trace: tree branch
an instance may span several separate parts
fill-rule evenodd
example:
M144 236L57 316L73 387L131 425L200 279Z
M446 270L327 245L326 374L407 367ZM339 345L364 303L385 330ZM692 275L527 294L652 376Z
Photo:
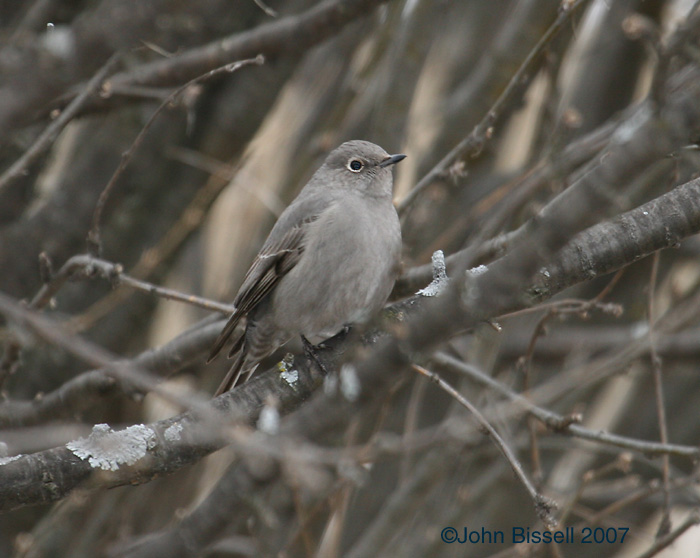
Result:
M213 69L241 59L254 57L261 54L270 61L291 53L303 52L337 34L342 28L359 18L368 15L378 6L389 0L325 0L300 14L291 15L259 26L251 30L234 34L206 45L192 48L182 53L168 58L145 63L131 70L115 74L109 83L117 97L120 91L136 87L167 87L181 84ZM94 110L109 99L87 108ZM71 99L71 95L60 101L64 103Z

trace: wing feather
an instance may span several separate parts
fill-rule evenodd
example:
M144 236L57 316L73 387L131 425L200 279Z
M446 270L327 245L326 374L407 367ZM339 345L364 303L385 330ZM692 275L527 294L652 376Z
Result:
M305 238L309 225L317 219L319 215L315 215L300 222L288 230L279 240L265 244L248 271L234 301L235 309L216 341L207 360L208 363L215 358L234 332L242 318L255 308L272 290L284 275L290 271L298 262L304 250Z

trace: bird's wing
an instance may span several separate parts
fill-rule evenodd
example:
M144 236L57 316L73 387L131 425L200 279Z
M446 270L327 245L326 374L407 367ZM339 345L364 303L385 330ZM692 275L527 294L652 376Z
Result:
M299 221L283 234L276 237L272 234L257 256L246 275L234 301L235 309L216 341L207 360L208 363L215 358L233 333L241 319L257 306L272 290L282 277L292 269L298 262L304 250L305 238L309 225L319 218L317 214ZM233 353L239 344L235 343Z

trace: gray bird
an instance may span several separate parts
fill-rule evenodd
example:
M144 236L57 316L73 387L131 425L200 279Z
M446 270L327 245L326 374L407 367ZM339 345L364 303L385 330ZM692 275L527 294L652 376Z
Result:
M404 154L390 155L374 143L356 140L344 143L332 152L295 199L280 216L250 268L234 300L235 309L214 345L207 362L215 358L234 333L242 319L246 319L244 332L235 339L228 355L236 359L216 393L218 395L234 387L241 376L250 377L260 361L296 335L301 335L302 339L331 337L347 325L365 321L384 305L392 289L400 267L401 238L400 223L392 201L393 181L391 167L405 158Z

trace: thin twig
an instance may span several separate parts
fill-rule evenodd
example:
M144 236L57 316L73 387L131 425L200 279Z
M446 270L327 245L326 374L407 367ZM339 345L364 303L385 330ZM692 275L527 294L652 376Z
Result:
M498 433L477 408L473 405L453 387L437 374L413 363L412 367L418 372L436 384L463 406L468 409L490 436L509 463L513 471L530 496L534 503L538 516L549 530L556 527L556 521L550 512L556 508L556 503L542 495L535 487L524 472L517 458Z
M429 384L418 377L413 385L407 406L402 437L406 438L413 435L417 428L421 405L424 401L426 389ZM413 452L407 451L402 457L399 472L399 484L404 484L408 478L413 459Z
M245 155L234 165L225 164L218 160L203 153L178 146L169 147L166 154L183 163L208 173L228 183L230 183L237 172L243 166L245 159ZM249 184L245 181L240 181L240 187L253 196L277 218L278 218L287 206L276 194L264 191Z
M135 278L124 273L121 265L98 259L88 255L79 255L71 257L54 275L50 276L28 305L29 310L40 310L50 303L52 299L68 281L81 274L83 278L93 278L98 276L109 281L114 285L123 284L135 289L168 299L186 303L212 311L229 314L233 311L234 307L191 294L182 293L168 288L158 286ZM3 356L0 360L0 388L12 372L19 358L20 352L20 343L13 337L6 342ZM80 329L77 322L73 320L62 326L75 334ZM45 265L50 267L50 263L46 254L42 253L39 258Z
M599 310L604 313L618 316L622 313L622 308L619 304L613 303L603 303L596 298L588 300L578 299L563 299L538 305L507 313L496 317L495 320L500 321L506 319L543 311L555 311L560 314L566 313L585 314L595 309Z
M235 307L198 296L155 285L151 283L136 279L125 274L117 272L115 276L118 282L138 290L156 295L166 299L177 301L193 305L208 310L216 311L225 314L230 314L234 311ZM104 263L107 265L113 265L106 262ZM116 268L119 266L112 266Z
M103 368L111 375L133 386L137 390L154 393L165 400L185 410L195 409L208 413L208 408L203 399L193 396L183 396L159 385L160 380L145 370L128 361L121 361L114 355L102 348L82 338L71 333L60 323L23 306L9 296L0 293L0 312L23 328L32 332L38 337L54 345L62 347L72 354L93 366Z
M10 426L28 426L41 424L51 420L76 416L87 409L94 408L109 397L120 394L131 394L133 390L131 386L119 381L104 366L77 374L51 391L37 395L33 400L9 399L0 403L0 428ZM211 318L216 316L212 315L189 328L162 346L145 350L128 361L137 368L147 370L161 378L167 377L196 361L201 362L212 343L223 327L225 320ZM65 330L72 331L69 326Z
M547 322L552 318L564 313L578 313L585 316L592 308L599 308L603 311L617 313L622 311L619 306L602 303L603 299L609 294L624 273L624 269L617 272L613 278L597 296L589 301L582 301L581 305L575 304L571 305L565 301L561 305L556 302L550 305L536 325L530 338L525 355L518 360L518 367L524 376L523 395L528 398L532 383L532 360L537 340L544 335ZM538 443L537 429L535 423L535 417L529 416L527 422L531 446L531 454L533 473L533 477L537 482L542 476Z
M263 10L265 14L271 17L278 17L278 13L273 9L265 4L262 0L253 0L256 5Z
M637 558L651 558L670 545L684 533L693 526L700 524L700 514L697 510L693 510L685 522L676 529L656 541L654 545Z
M220 303L198 296L177 291L134 278L124 273L121 265L110 262L87 255L78 255L70 258L53 277L50 281L41 288L29 305L31 309L40 309L45 307L66 282L80 272L85 277L99 276L110 281L115 285L123 284L132 288L168 299L191 304L209 310L229 314L234 310L232 306Z
M658 103L663 102L663 84L667 82L669 77L669 70L672 66L671 61L673 57L681 53L684 46L688 44L691 39L694 39L697 33L697 27L700 22L700 0L695 0L694 4L690 8L687 13L687 18L682 23L681 22L667 41L665 45L655 44L654 48L657 57L657 61L650 90L650 94Z
M496 391L505 397L511 402L516 404L525 412L533 415L554 432L571 435L589 441L636 451L650 455L662 455L667 454L680 456L696 460L700 458L700 448L675 444L666 444L641 440L613 434L603 431L587 429L579 424L581 417L575 415L567 417L558 414L538 406L482 372L477 368L454 358L442 352L438 352L432 356L436 364L466 375L471 379Z
M14 335L9 334L5 344L4 350L0 362L0 390L2 390L7 378L14 373L18 365L20 355L21 345Z
M526 73L536 58L538 58L574 13L586 0L577 0L562 7L557 17L530 52L512 77L507 85L479 123L475 126L470 134L453 148L439 163L432 168L398 204L397 209L400 215L404 214L418 196L438 177L443 175L458 159L463 158L471 151L480 149L487 138L487 132L497 118L504 105L510 98L513 93L521 88Z
M563 526L566 523L576 503L580 501L586 488L592 483L604 477L613 472L619 471L628 474L632 460L631 453L623 452L614 460L597 469L592 469L585 472L582 477L575 494L567 504L563 510L559 520Z
M648 301L649 345L654 387L656 409L660 435L660 441L664 444L668 443L668 433L664 399L664 394L662 376L662 367L661 360L657 352L656 332L655 330L656 318L654 301L658 272L660 253L656 251L652 258L652 266L648 292ZM668 534L671 530L670 471L670 460L668 455L663 455L662 461L663 499L664 503L662 516L657 533L657 538Z
M653 479L644 486L637 488L620 499L613 502L597 512L593 515L587 518L588 523L593 525L601 523L606 517L610 517L626 508L630 506L638 506L640 502L645 500L660 490L661 484L657 479Z
M593 302L599 303L603 301L612 291L624 274L627 268L622 268L615 273L613 277L601 291L593 300Z
M523 376L523 388L524 396L527 398L532 384L532 360L537 340L541 336L545 334L545 327L550 318L557 314L556 308L550 308L540 319L533 330L525 355L518 360L517 367L521 372ZM529 416L527 422L531 451L531 464L533 473L533 477L539 487L543 477L537 432L537 428L534 417Z
M205 168L205 163L199 166L220 180L209 180L205 186L199 190L178 218L156 244L143 251L139 259L130 270L131 277L144 281L185 242L191 232L200 226L207 214L206 210L244 164L246 157L241 157L233 166L219 164L200 154L203 161L210 163L209 168ZM84 331L128 299L132 293L125 290L114 290L92 304L82 313L70 319L71 327L74 331ZM177 152L181 154L182 150L178 148Z
M57 5L61 3L54 0L35 0L27 10L20 21L14 26L8 42L10 44L18 42L23 36L39 31L42 26L45 27L47 22L50 21L51 14L57 10Z
M122 155L120 163L100 195L97 202L93 216L92 225L87 238L88 251L95 256L99 256L101 247L100 232L100 226L105 205L116 183L159 114L170 105L184 92L192 86L205 82L219 75L226 73L232 73L245 66L252 65L262 65L265 59L261 54L256 57L224 65L198 76L179 87L164 100L154 112L139 133L127 151Z
M47 126L30 148L5 171L0 177L0 192L17 178L25 174L28 167L32 164L49 148L59 134L71 120L75 117L86 102L102 85L105 79L113 69L120 57L120 53L115 53L95 74L86 85L79 95L75 97L53 122Z

